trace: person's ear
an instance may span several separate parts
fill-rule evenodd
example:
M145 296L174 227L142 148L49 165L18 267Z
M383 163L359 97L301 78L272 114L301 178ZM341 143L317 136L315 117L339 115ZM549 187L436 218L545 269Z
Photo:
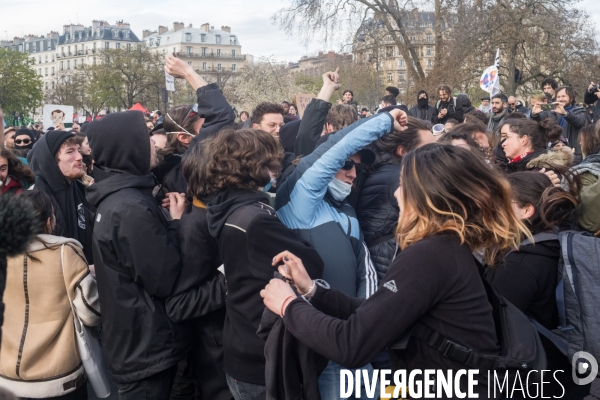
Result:
M189 144L190 143L192 138L191 136L184 133L177 133L177 137L178 141L185 144Z
M332 133L334 130L332 125L333 124L327 123L325 124L327 133Z
M527 204L524 208L524 216L528 221L534 215L535 211L535 207L531 204Z
M260 125L259 124L253 123L252 126L253 129L260 129Z
M52 227L52 217L48 218L47 220L45 229L48 234L51 234L53 230Z
M396 154L401 157L406 154L406 153L402 146L398 146L396 150Z

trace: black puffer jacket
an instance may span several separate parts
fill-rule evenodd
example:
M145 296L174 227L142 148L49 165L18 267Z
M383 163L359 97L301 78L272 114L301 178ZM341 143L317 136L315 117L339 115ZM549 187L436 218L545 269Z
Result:
M397 247L394 237L394 233L398 222L399 208L394 193L398 187L399 183L400 165L396 163L390 164L381 164L371 173L367 177L362 188L358 202L357 217L378 276L378 281L381 281L388 270L394 257Z

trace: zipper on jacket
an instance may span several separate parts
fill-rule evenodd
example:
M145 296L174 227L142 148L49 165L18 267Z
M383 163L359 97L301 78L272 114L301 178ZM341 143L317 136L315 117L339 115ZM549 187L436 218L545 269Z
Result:
M28 286L27 281L28 267L28 263L27 254L25 254L24 257L23 282L25 299L25 317L23 330L21 339L19 347L18 356L16 366L16 375L20 378L20 367L24 345L28 327L29 317L29 305Z

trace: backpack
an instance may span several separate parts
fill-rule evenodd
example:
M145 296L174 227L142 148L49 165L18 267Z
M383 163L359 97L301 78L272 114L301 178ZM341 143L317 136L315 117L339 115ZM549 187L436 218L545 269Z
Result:
M600 315L597 311L600 301L600 288L597 284L600 280L600 238L594 236L590 233L570 230L554 234L543 233L534 236L535 241L554 240L559 239L561 250L561 256L559 262L559 281L556 288L556 298L560 325L555 329L551 331L532 320L540 334L547 338L565 355L571 360L576 353L580 351L588 352L597 359L600 359ZM553 235L552 239L547 235Z
M546 368L546 355L536 328L525 314L499 294L495 290L487 280L482 276L482 280L489 301L492 306L494 321L500 349L499 355L488 355L478 353L474 350L461 345L447 338L442 334L426 325L417 323L395 343L389 347L393 370L403 368L398 356L398 351L406 349L409 337L415 337L440 352L443 356L463 365L465 369L480 369L479 384L493 387L493 374L489 375L484 371L496 371L504 376L505 371L508 376L508 382L515 382L517 373L522 377L528 376L527 384L531 387L542 382L543 376L539 373ZM492 382L487 382L488 376Z

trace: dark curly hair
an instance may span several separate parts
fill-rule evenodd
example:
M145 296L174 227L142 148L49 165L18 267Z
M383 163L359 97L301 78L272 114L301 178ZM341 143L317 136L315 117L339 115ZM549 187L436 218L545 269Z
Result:
M8 165L8 175L14 178L23 183L32 184L35 182L35 176L31 169L18 159L14 153L10 150L6 148L2 147L0 150L0 156L7 159Z
M271 179L269 171L279 174L284 153L279 141L274 137L263 130L253 129L236 130L227 128L222 130L217 134L204 140L201 147L197 145L183 161L183 174L188 184L188 192L193 196L200 199L206 198L224 189L233 188L255 189L267 185Z
M284 109L280 104L268 102L262 102L256 106L252 112L251 123L260 125L262 121L264 115L269 114L279 114L284 115Z

